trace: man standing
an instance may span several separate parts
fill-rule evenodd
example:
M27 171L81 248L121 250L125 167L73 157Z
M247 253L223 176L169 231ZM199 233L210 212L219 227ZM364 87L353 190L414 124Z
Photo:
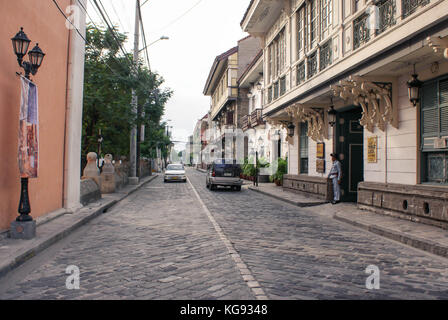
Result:
M340 202L340 186L342 177L342 173L341 164L337 159L337 155L334 153L332 153L331 156L333 164L329 174L328 178L332 180L333 186L333 199L332 204L335 204Z

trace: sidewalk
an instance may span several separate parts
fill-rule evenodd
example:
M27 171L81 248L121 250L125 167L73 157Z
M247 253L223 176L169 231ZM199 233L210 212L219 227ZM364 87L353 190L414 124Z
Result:
M37 254L71 233L81 226L102 214L119 202L146 184L158 177L158 175L152 175L142 179L138 185L129 185L112 194L103 195L101 199L86 206L73 213L59 211L56 217L52 219L41 219L37 225L36 238L29 240L21 240L6 238L0 239L0 277L2 277L12 270Z
M313 198L287 191L283 191L281 187L278 187L273 184L259 184L259 187L249 186L247 189L259 192L274 198L302 207L308 207L304 210L318 214L334 218L334 219L402 243L443 257L448 258L448 232L443 229L423 224L380 214L365 210L358 209L355 203L341 203L334 205L327 203L322 200Z
M264 194L300 207L307 207L319 205L324 204L329 202L324 200L311 197L297 193L287 191L283 191L282 187L278 187L272 183L259 183L258 186L250 185L248 189Z

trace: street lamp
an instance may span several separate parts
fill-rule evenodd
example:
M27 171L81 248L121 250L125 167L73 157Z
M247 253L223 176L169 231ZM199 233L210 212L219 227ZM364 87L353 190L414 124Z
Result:
M25 70L25 76L28 80L30 74L35 75L41 65L45 55L37 43L33 49L28 53L29 57L29 61L23 61L23 58L26 54L28 50L31 41L23 31L23 26L21 29L13 38L11 38L14 51L16 55L19 66Z
M155 43L161 40L169 40L169 37L167 36L161 36L160 38L154 41L143 48L138 51L140 52L144 50Z
M35 75L41 65L45 55L39 47L38 44L28 53L29 57L29 61L22 61L27 52L31 41L23 31L23 27L21 27L20 31L11 39L14 52L16 55L19 66L24 69L26 78L29 79L30 74ZM31 211L28 188L29 177L21 177L21 192L18 211L21 215L17 217L16 221L22 222L33 221L33 218L29 214Z
M417 80L418 76L415 71L415 63L414 66L414 74L412 74L412 79L407 82L408 88L408 93L409 99L413 105L415 108L420 99L420 90L423 84L423 82L418 79Z

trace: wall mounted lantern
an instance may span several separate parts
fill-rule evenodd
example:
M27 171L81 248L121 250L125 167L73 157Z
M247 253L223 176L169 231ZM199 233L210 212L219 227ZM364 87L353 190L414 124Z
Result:
M291 137L295 136L294 135L295 129L295 125L291 122L290 122L287 127L288 135Z
M23 26L21 29L13 38L11 38L14 51L16 55L19 66L25 70L25 76L28 80L30 74L35 75L41 65L45 55L37 43L33 49L28 53L29 61L22 61L27 52L31 41L23 31Z
M408 95L409 99L413 105L415 108L420 99L420 90L423 84L423 82L418 79L418 76L415 71L415 63L414 65L414 74L412 75L412 79L407 82L408 88Z
M329 125L333 128L336 123L336 117L337 113L332 104L329 111L328 110L328 115Z

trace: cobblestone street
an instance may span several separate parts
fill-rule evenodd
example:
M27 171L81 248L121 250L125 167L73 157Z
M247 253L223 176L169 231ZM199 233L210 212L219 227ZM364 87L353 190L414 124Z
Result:
M13 278L22 280L0 279L0 299L251 299L265 294L268 299L448 299L448 260L403 245L357 229L328 217L281 202L244 188L240 193L223 189L213 192L206 189L204 174L190 168L187 172L190 182L163 184L163 178L159 177L65 239L51 257L42 261L35 257L13 272ZM367 290L365 284L367 275L364 270L370 265L376 265L380 270L380 290ZM69 264L80 268L80 290L68 290L65 285L68 275L64 272ZM231 255L233 248L239 255ZM206 208L197 198L196 191Z

